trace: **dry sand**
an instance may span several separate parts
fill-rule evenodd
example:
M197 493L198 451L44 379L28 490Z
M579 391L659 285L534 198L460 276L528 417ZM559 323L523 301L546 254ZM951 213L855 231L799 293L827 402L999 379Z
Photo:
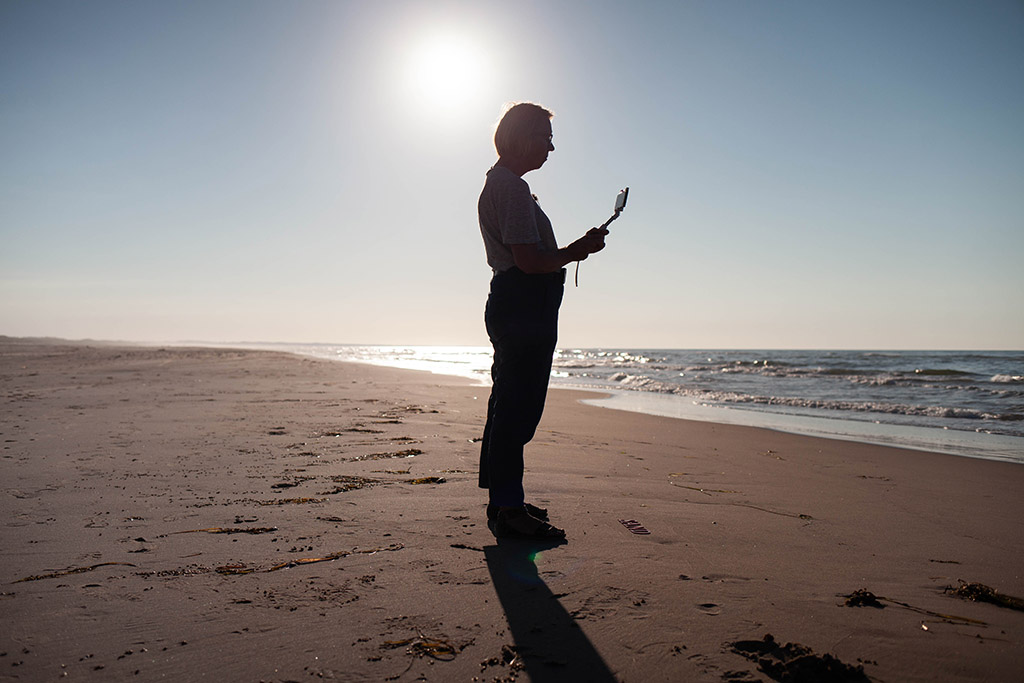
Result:
M41 344L7 339L0 343L2 525L0 680L414 681L766 681L771 680L1010 681L1024 672L1024 613L1010 605L968 601L944 590L960 580L985 584L1008 596L1024 596L1024 466L634 414L581 405L578 392L552 390L544 421L527 455L527 491L568 532L569 544L541 551L523 542L496 542L484 522L484 493L475 486L475 461L488 390L453 378L262 352ZM860 588L876 596L878 606L844 604Z

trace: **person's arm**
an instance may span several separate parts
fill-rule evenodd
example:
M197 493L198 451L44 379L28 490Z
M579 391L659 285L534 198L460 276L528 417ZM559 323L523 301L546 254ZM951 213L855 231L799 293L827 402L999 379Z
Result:
M604 238L608 233L608 229L592 228L582 237L563 248L553 252L540 250L539 243L519 244L509 245L517 268L528 274L538 274L555 272L570 262L584 260L591 254L601 250L605 247Z

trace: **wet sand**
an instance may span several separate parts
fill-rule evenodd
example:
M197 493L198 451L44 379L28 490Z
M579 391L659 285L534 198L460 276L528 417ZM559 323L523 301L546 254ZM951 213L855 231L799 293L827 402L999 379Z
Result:
M1024 596L1024 466L622 412L579 404L580 392L553 390L538 435L527 451L527 491L569 535L569 544L551 549L493 539L474 472L488 389L455 378L255 351L93 346L0 340L0 449L3 561L0 570L0 680L10 680L453 681L769 681L803 672L812 681L1013 681L1024 668L1024 614L1010 601L972 602L945 589L964 582L985 584L1004 596Z

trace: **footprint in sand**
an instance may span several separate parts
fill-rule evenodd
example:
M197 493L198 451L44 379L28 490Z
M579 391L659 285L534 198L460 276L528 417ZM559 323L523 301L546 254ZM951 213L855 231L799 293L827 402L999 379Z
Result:
M721 612L721 608L717 604L708 602L710 603L702 603L697 605L698 609L699 609L705 614L709 616L718 616Z

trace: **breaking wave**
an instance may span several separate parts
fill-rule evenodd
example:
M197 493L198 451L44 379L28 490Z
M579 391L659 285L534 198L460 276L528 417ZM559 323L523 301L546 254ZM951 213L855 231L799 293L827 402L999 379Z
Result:
M644 376L634 376L623 373L617 373L609 378L623 389L692 396L713 403L772 405L835 411L871 412L889 414L918 415L938 417L971 419L1022 420L1024 416L992 414L968 408L898 404L870 401L826 400L771 396L761 396L728 392L702 391L663 382Z

